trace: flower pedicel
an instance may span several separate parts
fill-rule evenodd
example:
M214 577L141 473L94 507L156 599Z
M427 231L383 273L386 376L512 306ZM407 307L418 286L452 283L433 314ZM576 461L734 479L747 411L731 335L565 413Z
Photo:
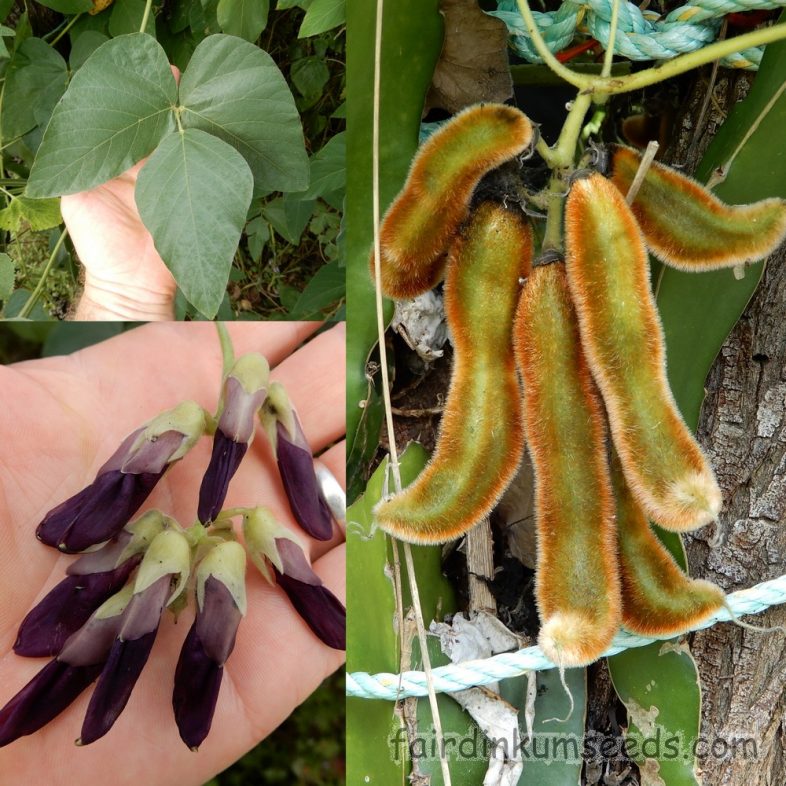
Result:
M0 710L0 747L44 727L96 680L77 744L87 745L106 735L122 712L149 657L165 608L179 614L188 602L188 579L194 575L196 616L183 645L175 673L173 703L175 719L183 741L195 751L209 733L226 663L233 649L238 626L246 610L246 550L268 581L274 577L311 630L331 648L345 648L345 609L314 573L295 535L261 508L221 511L230 482L253 440L257 417L268 394L268 364L261 355L250 354L231 364L223 382L219 412L215 418L193 402L186 402L156 417L127 437L88 487L49 513L36 532L44 543L69 552L95 547L68 566L67 575L23 619L14 648L18 655L54 658ZM279 407L265 422L278 424L278 460L293 510L306 511L306 522L325 538L332 536L332 516L318 489L310 450L284 388L276 382L270 388ZM158 510L150 510L128 523L168 468L186 455L200 437L214 432L212 456L199 493L199 520L187 529ZM240 545L230 519L243 514L246 546ZM293 483L287 450L291 440L297 450ZM319 519L309 518L318 509Z

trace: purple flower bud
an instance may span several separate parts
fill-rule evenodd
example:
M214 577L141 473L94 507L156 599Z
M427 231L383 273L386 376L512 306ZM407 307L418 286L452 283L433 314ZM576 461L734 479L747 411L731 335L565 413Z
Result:
M204 410L193 402L185 402L149 421L146 426L135 431L124 440L120 447L98 472L94 482L47 514L36 530L37 537L43 542L67 552L77 552L114 537L130 519L148 497L169 466L183 456L204 432L205 426Z
M235 441L228 437L219 429L215 434L210 462L202 481L199 494L198 513L198 518L200 522L207 525L215 519L222 509L228 489L229 483L236 472L248 448L248 443Z
M198 566L196 579L197 601L196 617L182 648L176 671L173 698L174 713L181 737L189 748L196 750L209 733L221 684L224 665L234 647L237 629L246 609L245 578L246 559L243 547L235 541L227 541L212 548Z
M318 637L330 647L341 650L346 649L346 612L344 606L323 584L321 580L313 571L300 547L289 538L275 538L275 544L283 566L283 572L273 565L278 584L286 593L298 613Z
M89 704L83 724L79 744L86 745L105 735L124 709L151 651L157 633L164 608L181 593L190 572L191 553L187 539L177 531L165 530L154 538L144 557L135 581L133 594L124 612L120 629L110 647L107 659ZM171 586L176 578L177 583L173 593Z
M207 524L215 520L223 506L229 485L254 437L256 414L266 398L269 369L267 362L261 355L249 354L241 357L235 364L225 380L222 398L222 409L213 443L211 458L200 488L198 511L200 523Z
M48 593L42 601L27 614L20 626L14 650L19 655L30 657L53 656L60 652L67 639L84 625L96 609L123 587L131 573L141 560L142 554L134 554L116 566L118 560L132 537L131 533L123 531L116 539L97 551L83 556L68 568L69 575Z
M34 733L48 723L73 702L100 674L112 643L119 630L125 605L131 594L130 589L119 593L100 608L80 630L69 638L58 657L45 666L35 677L0 710L0 747L9 744L20 737Z
M293 515L303 530L317 540L328 540L333 535L332 512L320 492L311 451L296 413L283 386L276 381L270 384L267 399L261 413L261 419L269 440L276 454L280 475Z
M112 537L125 525L147 498L164 473L127 474L118 469L100 474L93 483L48 513L36 530L37 537L44 543L69 553L78 552Z
M0 710L0 747L7 745L20 737L34 733L52 720L66 708L96 679L102 668L102 664L80 667L73 667L55 658Z
M198 609L196 619L187 636L182 648L175 675L173 702L175 717L181 737L187 746L196 751L210 730L223 675L223 666L234 647L236 632L242 616L229 589L219 580L212 576L205 582L204 595L204 606Z
M295 427L294 434L290 434L281 422L277 423L277 461L282 481L293 515L304 531L318 540L330 540L333 532L332 516L328 506L320 494L314 467L312 454L297 418L293 411Z
M78 745L88 745L106 734L124 709L151 651L159 627L161 615L170 592L170 576L163 576L144 591L134 594L123 617L123 622L119 634L113 641L85 716Z

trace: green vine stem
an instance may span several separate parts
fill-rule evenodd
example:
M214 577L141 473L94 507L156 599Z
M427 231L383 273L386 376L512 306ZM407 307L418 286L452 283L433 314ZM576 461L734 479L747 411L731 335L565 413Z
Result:
M49 273L68 234L68 230L64 228L59 237L52 251L39 280L35 288L20 311L18 317L22 319L28 318L40 296Z
M540 33L527 0L516 0L534 47L546 65L566 82L575 86L583 93L608 96L637 90L655 84L744 49L768 44L786 38L786 24L776 25L717 42L691 53L685 54L636 73L618 77L578 74L558 61L549 49Z
M139 32L144 33L146 29L151 11L152 5L152 0L146 0L146 2Z
M564 203L564 193L568 185L568 180L572 172L578 142L585 117L592 103L592 95L580 93L572 103L558 140L554 147L539 151L552 172L548 187L548 200L546 226L542 249L561 251L563 246L562 237L562 219Z
M74 16L59 32L54 39L50 42L50 46L54 47L83 15L84 14L80 13Z

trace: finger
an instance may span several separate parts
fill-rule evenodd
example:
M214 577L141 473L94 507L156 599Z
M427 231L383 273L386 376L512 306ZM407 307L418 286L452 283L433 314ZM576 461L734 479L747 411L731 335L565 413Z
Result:
M192 399L213 412L218 399L222 365L222 356L214 325L207 323L154 323L134 329L69 356L19 364L13 368L27 375L32 387L43 388L70 414L77 417L79 430L92 431L93 460L87 470L87 475L107 458L97 448L103 445L108 449L131 431L161 411L187 399ZM228 326L238 355L251 351L262 352L273 365L279 363L319 327L318 323L259 322ZM69 426L67 418L61 424L66 434Z
M284 385L298 413L304 432L313 451L317 453L345 434L345 330L343 322L314 338L277 366L271 376Z

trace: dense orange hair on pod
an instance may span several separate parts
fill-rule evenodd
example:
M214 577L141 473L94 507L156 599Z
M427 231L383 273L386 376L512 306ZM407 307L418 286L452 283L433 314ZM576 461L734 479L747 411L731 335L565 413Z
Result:
M620 624L620 597L613 499L607 461L603 408L581 348L578 329L562 262L536 267L524 285L514 327L515 354L523 381L525 430L535 478L535 513L537 533L536 595L541 622L539 643L545 654L561 667L580 667L598 659L610 644Z
M659 636L674 635L690 630L720 609L725 603L725 593L717 586L707 581L688 577L653 532L643 512L631 494L615 456L612 462L612 475L617 505L620 571L622 583L622 624L627 630L645 636Z
M384 216L380 229L382 291L387 296L399 299L412 298L434 287L443 277L449 247L460 226L467 216L472 195L479 181L486 173L527 150L532 142L533 128L527 117L516 108L500 104L480 104L463 110L433 134L420 148L414 159L405 185ZM374 257L372 252L369 269L374 277Z
M451 249L445 291L445 309L454 349L452 376L433 458L411 485L374 509L375 520L381 528L400 539L420 544L439 543L457 538L490 513L516 473L523 450L520 389L513 356L512 325L520 287L519 279L529 273L532 257L532 231L524 215L488 201L480 205Z
M786 200L770 198L749 205L731 206L725 204L695 180L656 162L650 165L632 204L632 211L643 233L646 244L658 258L670 266L690 272L719 269L759 260L771 254L782 242L786 234ZM612 181L623 195L627 194L641 163L641 155L631 148L615 146L612 156Z
M634 216L619 190L599 173L574 181L566 202L565 222L567 279L578 316L582 346L595 380L604 398L612 436L628 486L648 516L667 530L686 531L702 526L717 518L722 502L720 490L707 460L679 414L666 378L663 331L651 291L648 255Z

